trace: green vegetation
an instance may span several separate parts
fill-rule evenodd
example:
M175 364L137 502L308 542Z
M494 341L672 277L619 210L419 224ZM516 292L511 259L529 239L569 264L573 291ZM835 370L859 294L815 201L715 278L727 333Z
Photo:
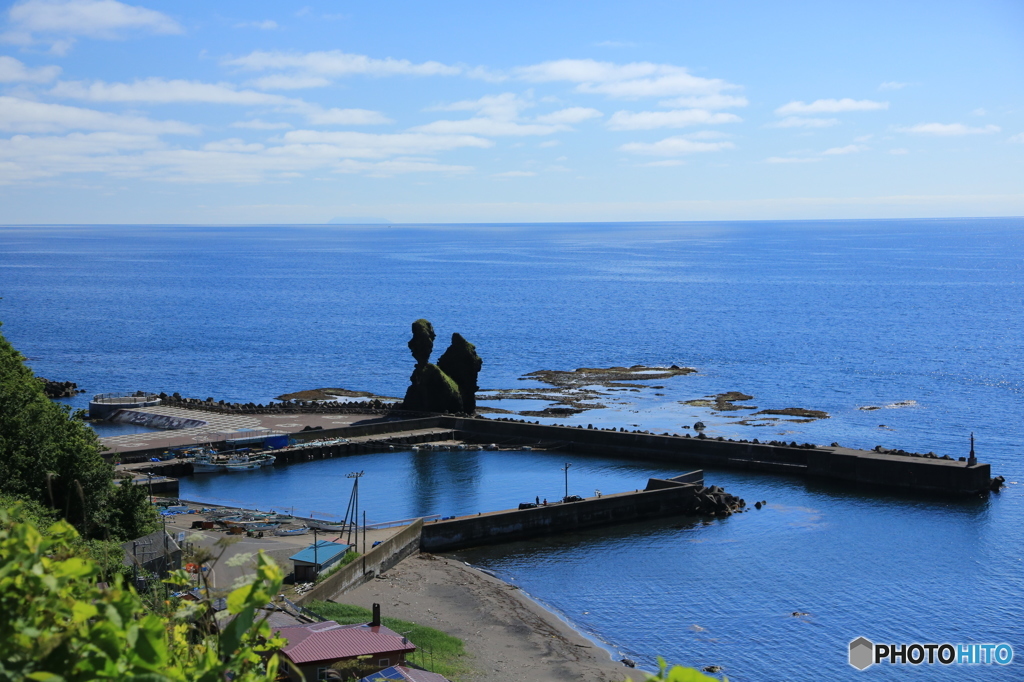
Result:
M658 657L659 671L658 675L647 675L645 682L719 682L718 678L713 677L706 675L692 668L685 668L681 666L674 666L669 668L667 663L660 657ZM723 677L721 682L728 682L728 677Z
M19 499L41 504L72 524L86 537L126 540L141 536L157 528L157 516L143 493L129 484L120 489L113 485L113 466L100 455L102 447L96 435L69 407L52 402L44 393L43 386L24 363L24 358L0 333L0 493Z
M382 624L394 631L405 636L417 647L417 651L408 659L412 663L453 680L471 671L465 661L467 655L461 640L436 629L395 618L383 617ZM324 618L343 624L365 623L370 621L372 617L371 611L363 607L322 601L313 601L306 607Z
M362 555L358 552L350 550L344 554L342 558L334 564L329 567L318 574L314 582L315 584L319 584L336 571L349 564Z
M0 642L4 642L0 659L0 680L37 680L41 682L85 682L95 680L134 680L150 682L212 682L230 679L236 682L273 682L280 662L276 653L285 641L274 636L264 619L256 620L256 610L274 597L281 585L282 571L260 553L254 582L232 591L227 599L228 611L236 617L221 630L207 601L165 603L165 617L146 608L137 592L116 575L110 588L97 587L101 567L82 552L79 535L68 522L58 521L42 531L36 526L30 506L18 503L9 508L0 508ZM190 578L180 570L165 582L176 589L188 588Z

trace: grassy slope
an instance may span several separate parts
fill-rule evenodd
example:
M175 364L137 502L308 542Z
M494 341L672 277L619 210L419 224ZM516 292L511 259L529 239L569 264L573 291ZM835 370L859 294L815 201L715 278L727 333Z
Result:
M383 617L382 624L394 631L405 636L417 647L417 651L409 658L410 662L451 679L456 680L470 670L466 662L467 655L462 641L439 630L395 618ZM370 621L372 614L370 610L362 607L315 600L306 607L325 618L342 624L365 623Z

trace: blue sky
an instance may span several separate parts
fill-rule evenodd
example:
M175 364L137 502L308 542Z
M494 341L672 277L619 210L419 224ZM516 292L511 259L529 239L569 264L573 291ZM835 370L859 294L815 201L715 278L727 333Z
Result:
M4 5L0 20L0 223L323 223L335 218L369 218L403 222L491 222L923 217L1024 215L1024 3L1014 0L959 2L618 2L416 3L403 1L292 3L118 2L114 0L30 0Z

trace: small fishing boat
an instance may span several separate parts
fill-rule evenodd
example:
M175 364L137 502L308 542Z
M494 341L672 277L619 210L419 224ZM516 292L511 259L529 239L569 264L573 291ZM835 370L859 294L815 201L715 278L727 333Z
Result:
M276 536L293 536L304 535L308 533L310 529L306 525L298 528L288 529L278 528L273 531Z
M256 531L263 531L276 530L279 526L279 524L269 523L257 522L245 526L247 530Z
M257 469L275 464L276 456L268 454L251 454L247 451L242 450L216 455L206 453L196 456L193 462L193 473L233 472Z
M333 532L344 532L347 528L345 524L333 524L321 521L311 520L308 524L310 528L322 531Z

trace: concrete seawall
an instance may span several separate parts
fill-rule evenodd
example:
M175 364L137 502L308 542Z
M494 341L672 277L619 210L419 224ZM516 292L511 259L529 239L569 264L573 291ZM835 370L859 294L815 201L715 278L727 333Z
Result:
M991 475L989 464L944 459L887 454L837 447L778 445L666 435L584 429L479 419L440 417L463 437L481 442L516 440L523 443L536 442L558 443L561 450L603 454L629 459L657 459L685 466L695 465L816 477L886 487L960 495L988 491Z
M699 507L698 496L702 488L701 483L686 483L670 480L656 481L652 479L647 490L621 493L573 502L558 503L529 509L509 510L447 520L440 520L424 524L422 532L421 547L423 551L440 552L487 544L504 543L587 528L670 516L696 513ZM689 474L689 480L702 479L702 471Z
M325 600L361 585L389 569L420 549L423 522L420 518L392 537L370 550L363 556L333 572L319 584L296 600L299 605L315 600Z
M294 433L291 437L301 442L327 438L347 439L351 442L277 451L278 464L295 463L371 451L390 445L397 446L456 438L471 443L497 443L505 446L544 445L563 451L612 456L623 459L656 460L667 462L679 468L706 467L777 473L849 482L871 486L956 495L972 494L988 490L992 478L989 464L931 457L887 454L850 448L759 443L544 425L466 417L437 416L404 420L382 420L368 424ZM145 468L176 476L191 474L191 464L182 461L149 465ZM123 461L142 461L158 453L153 448L121 453Z

